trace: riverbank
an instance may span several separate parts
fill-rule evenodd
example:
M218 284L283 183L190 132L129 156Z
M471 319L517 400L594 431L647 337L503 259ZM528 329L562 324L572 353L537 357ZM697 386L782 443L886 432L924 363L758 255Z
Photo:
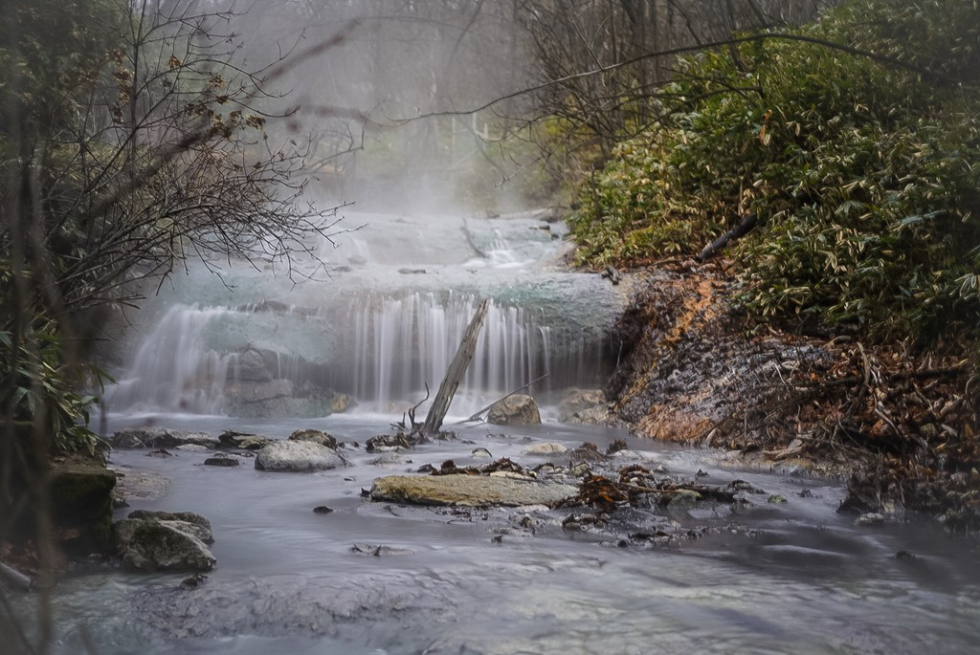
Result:
M917 352L904 343L865 344L852 332L831 329L805 334L779 324L750 324L733 306L736 282L726 261L698 264L692 259L633 269L628 275L632 299L615 327L622 345L617 366L605 390L616 416L626 422L636 436L720 448L730 451L740 463L791 470L799 468L848 481L848 495L839 510L860 513L901 513L903 509L927 513L954 530L976 531L980 526L980 442L976 434L978 408L969 388L970 370L962 342Z

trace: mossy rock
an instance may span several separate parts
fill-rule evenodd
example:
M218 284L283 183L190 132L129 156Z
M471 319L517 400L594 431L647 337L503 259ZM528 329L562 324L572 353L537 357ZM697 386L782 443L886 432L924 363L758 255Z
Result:
M53 519L62 546L69 555L84 555L96 552L107 552L111 550L113 537L112 524L112 492L116 484L116 474L108 469L102 461L75 455L65 461L53 464L49 490Z

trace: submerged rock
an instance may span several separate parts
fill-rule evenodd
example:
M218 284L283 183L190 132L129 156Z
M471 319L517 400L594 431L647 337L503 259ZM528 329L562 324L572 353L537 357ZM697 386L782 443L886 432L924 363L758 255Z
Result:
M288 472L307 472L332 469L344 466L346 461L333 450L317 443L305 441L277 441L269 444L258 453L255 460L255 468L258 470Z
M223 456L218 456L214 457L208 458L202 463L207 466L230 467L235 467L240 465L239 459L233 457Z
M205 518L193 513L176 513L141 511L130 512L129 518L119 521L115 525L116 546L125 564L135 569L153 571L181 570L204 571L210 570L217 561L206 544L213 542L210 524Z
M316 443L322 446L335 450L338 445L337 439L329 433L314 429L307 429L303 430L296 430L288 438L289 441L302 441Z
M518 394L504 399L493 405L487 414L487 422L500 425L524 425L537 424L541 422L539 409L533 398L527 395Z
M506 477L477 475L454 474L434 476L389 476L375 480L370 493L371 500L398 502L407 504L481 506L495 505L512 506L535 505L552 505L576 496L579 489L569 485L519 480Z

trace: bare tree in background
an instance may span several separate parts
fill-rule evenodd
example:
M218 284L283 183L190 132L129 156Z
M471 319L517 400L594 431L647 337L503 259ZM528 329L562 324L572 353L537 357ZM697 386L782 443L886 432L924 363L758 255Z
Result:
M99 449L98 438L86 427L90 399L76 391L84 369L79 337L100 320L100 310L134 304L189 258L199 259L216 272L229 260L275 262L291 277L316 275L315 238L329 238L339 230L336 207L323 210L305 199L313 138L275 127L294 113L278 91L289 68L289 56L320 56L344 39L341 30L332 41L313 44L288 43L258 66L245 56L230 26L237 17L233 3L209 3L192 0L60 2L56 0L11 0L0 5L0 147L3 180L0 189L0 403L0 559L20 558L36 570L37 612L26 631L0 585L0 629L11 652L46 653L55 637L49 597L60 558L50 499L51 455ZM302 271L292 264L304 259Z

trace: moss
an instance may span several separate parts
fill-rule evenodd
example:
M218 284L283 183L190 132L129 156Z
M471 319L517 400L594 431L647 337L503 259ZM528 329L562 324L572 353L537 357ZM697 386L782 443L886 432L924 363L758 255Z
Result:
M76 555L109 551L112 544L112 492L116 484L116 476L99 460L75 455L64 462L54 463L49 488L53 519L63 547L69 554Z

